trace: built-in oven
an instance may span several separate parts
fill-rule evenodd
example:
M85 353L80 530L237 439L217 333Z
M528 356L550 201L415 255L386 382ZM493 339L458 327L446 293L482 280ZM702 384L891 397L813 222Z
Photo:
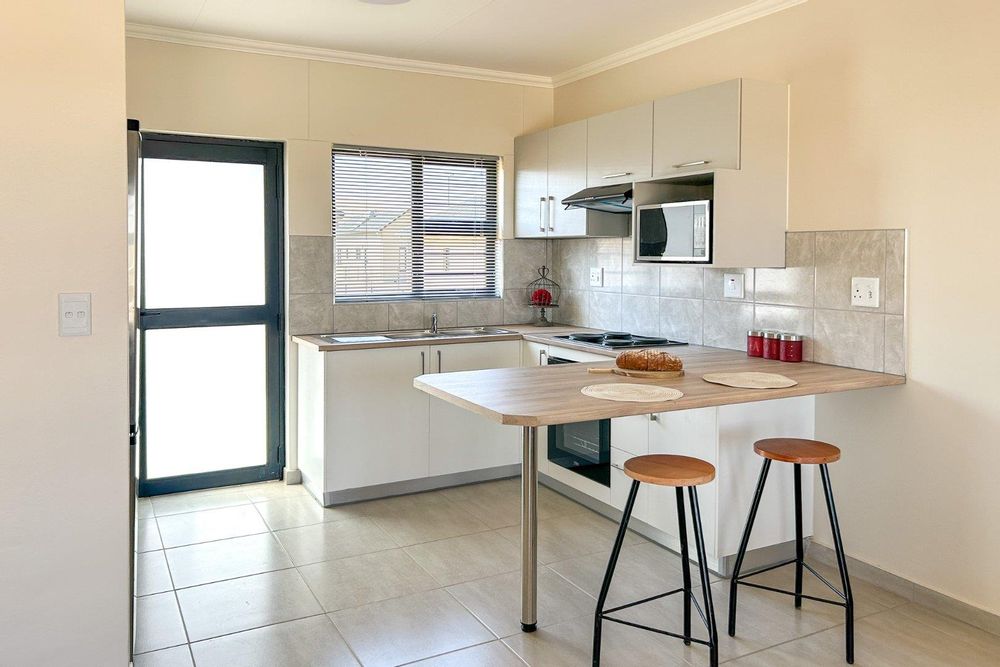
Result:
M548 426L548 460L552 463L592 480L606 487L610 487L611 424L610 419L603 419L552 426ZM547 365L575 363L575 361L549 354Z

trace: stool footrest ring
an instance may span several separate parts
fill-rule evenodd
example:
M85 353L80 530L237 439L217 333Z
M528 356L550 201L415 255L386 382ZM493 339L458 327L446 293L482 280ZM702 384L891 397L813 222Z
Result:
M798 560L793 559L753 571L735 578L735 584L747 586L792 596L796 596L795 592L746 581L744 579L788 565L795 564ZM838 589L822 575L807 563L803 562L802 565L833 592L840 597L841 601L826 599L802 593L801 598L842 607L846 607L846 595Z

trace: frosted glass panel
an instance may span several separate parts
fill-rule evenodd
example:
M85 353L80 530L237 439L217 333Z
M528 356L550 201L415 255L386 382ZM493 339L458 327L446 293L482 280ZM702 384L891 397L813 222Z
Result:
M263 165L148 158L143 163L144 229L144 275L145 307L152 308L258 305L265 303L264 170Z
M146 417L144 438L148 479L245 467L265 464L267 455L266 416L266 342L264 325L146 330L145 335Z

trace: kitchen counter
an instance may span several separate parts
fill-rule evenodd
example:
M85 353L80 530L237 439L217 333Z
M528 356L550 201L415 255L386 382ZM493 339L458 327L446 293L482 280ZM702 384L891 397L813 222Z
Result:
M789 363L747 357L743 352L692 345L666 348L684 361L686 376L667 380L650 380L588 373L587 367L609 367L612 363L583 363L527 368L514 368L425 375L414 379L414 387L502 424L533 427L656 413L905 384L905 377L807 362ZM653 403L616 402L588 397L579 392L586 385L621 382L670 386L685 394L678 400ZM799 382L796 386L779 389L739 389L708 383L701 379L702 374L713 372L742 372L747 371L779 373ZM566 345L566 341L552 341L549 333L525 335L528 340ZM614 351L575 345L579 349L614 356Z
M514 333L506 334L470 336L443 336L431 338L398 340L359 342L330 342L323 339L320 335L335 335L343 337L370 336L399 333L398 331L380 332L345 332L341 334L320 334L291 336L294 342L322 352L366 349L389 348L426 345L440 345L507 340L540 340L543 336L576 331L595 331L587 328L558 325L547 327L539 327L532 325L496 325L497 328L509 330ZM442 329L443 333L447 334L448 329Z

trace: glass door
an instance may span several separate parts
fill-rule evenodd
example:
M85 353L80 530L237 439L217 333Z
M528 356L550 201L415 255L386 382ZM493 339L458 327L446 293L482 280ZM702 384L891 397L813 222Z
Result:
M143 496L279 478L283 464L283 347L281 341L281 210L282 157L280 144L261 142L143 134L142 171L141 286L139 320L141 381L140 428L143 435L140 456L139 493Z

